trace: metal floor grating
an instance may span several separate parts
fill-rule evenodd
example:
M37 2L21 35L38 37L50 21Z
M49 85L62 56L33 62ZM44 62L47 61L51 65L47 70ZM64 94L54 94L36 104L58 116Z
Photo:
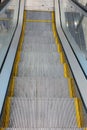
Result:
M77 127L76 118L75 112L74 101L73 99L65 98L63 100L63 98L43 99L38 98L38 99L20 98L12 98L11 108L11 112L10 119L9 127L20 128L52 128L64 127L66 128Z
M49 78L44 78L38 77L34 78L22 77L18 77L14 80L16 80L15 85L14 96L17 97L23 97L36 98L34 97L39 98L58 98L58 97L62 98L62 97L64 98L69 97L69 93L67 80L63 78L55 78L57 79Z

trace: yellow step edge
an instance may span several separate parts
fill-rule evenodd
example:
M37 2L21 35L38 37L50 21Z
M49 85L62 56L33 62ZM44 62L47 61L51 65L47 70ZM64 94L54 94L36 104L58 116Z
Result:
M66 78L70 78L70 74L69 67L67 63L64 63L64 77Z
M18 50L17 53L15 60L15 64L16 63L20 62L21 55L21 51Z
M60 63L63 64L67 61L66 60L65 57L64 52L60 52Z
M2 120L1 123L3 124L1 124L3 128L7 128L9 126L10 114L10 110L11 98L10 100L7 96L5 102L4 107L4 108L2 116Z
M85 130L87 130L87 128L82 129Z
M12 79L11 77L9 88L8 96L11 97L14 95L14 91L15 81L15 77L13 77Z
M48 10L33 10L25 9L26 13L27 11L32 12L47 12L52 13L54 11Z
M75 97L74 101L76 113L76 119L78 128L82 128L84 123L82 122L84 122L83 117L82 108L80 99L76 98Z
M49 20L35 20L29 19L28 21L28 19L24 22L34 22L47 23L51 23L53 21Z
M69 91L70 97L75 97L74 83L74 79L72 78L71 77L70 70L68 64L67 65L65 55L62 48L62 45L61 45L59 40L58 37L56 30L55 19L55 14L56 13L52 12L52 29L53 33L57 48L57 50L60 55L60 63L64 65L64 77L67 78L68 82Z
M60 42L58 38L58 35L55 39L56 43L57 46Z
M70 96L72 98L74 98L76 94L75 95L74 83L74 79L72 78L68 78L68 84Z
M5 130L5 128L0 128L0 130Z
M60 43L59 43L57 47L58 54L59 53L63 52L62 51L62 47Z
M7 98L6 111L5 116L6 114L5 126L6 127L10 126L9 125L10 115L10 109L11 103L11 99Z
M0 18L0 21L10 21L12 19L4 18Z
M53 10L52 12L52 23L56 22L55 21L55 14Z

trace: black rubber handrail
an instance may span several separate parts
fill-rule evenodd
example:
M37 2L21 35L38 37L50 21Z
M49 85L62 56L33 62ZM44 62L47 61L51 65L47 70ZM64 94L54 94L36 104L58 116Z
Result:
M0 3L0 11L11 1L9 0L4 0L4 1Z
M83 5L76 0L70 0L79 7L85 12L87 13L87 7Z

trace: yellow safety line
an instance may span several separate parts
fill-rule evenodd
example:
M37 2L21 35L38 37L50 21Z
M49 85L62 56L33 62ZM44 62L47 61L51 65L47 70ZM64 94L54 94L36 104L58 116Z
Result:
M10 115L10 110L11 98L10 99L7 97L6 96L5 104L4 105L2 117L1 122L1 126L4 128L8 127L9 123Z
M66 60L65 57L64 52L61 51L60 54L60 63L63 64L67 61Z
M6 106L5 117L6 115L5 120L5 126L3 127L7 128L9 126L10 114L10 110L11 102L11 98L6 97L8 98L6 99L7 101L6 102Z
M27 9L24 11L28 12L26 11L33 12L47 12L52 13L54 11L44 10L29 10Z
M34 20L30 19L28 20L27 18L26 22L36 22L47 23L51 23L53 21L49 20Z
M71 78L70 75L69 67L67 63L64 63L64 77L67 78Z
M83 117L82 108L80 99L76 98L74 100L76 112L76 119L78 127L81 128L83 127L83 121L84 123Z
M5 128L0 128L0 130L5 130Z
M10 21L12 19L4 18L0 18L0 21Z
M16 79L12 76L11 80L10 78L10 83L8 92L8 96L11 97L13 96L14 92L15 80Z
M75 97L75 91L74 86L74 82L73 78L68 78L68 84L70 96L71 98Z

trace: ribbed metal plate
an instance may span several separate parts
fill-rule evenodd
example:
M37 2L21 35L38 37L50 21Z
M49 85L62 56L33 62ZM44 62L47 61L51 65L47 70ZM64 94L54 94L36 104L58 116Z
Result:
M37 37L35 36L40 37L47 37L45 36L53 37L53 32L49 30L48 31L46 30L47 31L43 30L45 31L37 30L25 30L25 36L29 36L30 37L34 36Z
M27 11L27 19L32 19L37 20L35 19L40 20L51 20L52 18L52 13L50 12L44 12L40 11L42 12L38 11L40 12L36 11L37 12L33 11Z
M68 79L60 78L55 78L57 79L49 78L42 78L38 77L34 78L23 77L19 78L21 77L17 77L15 82L15 86L14 95L16 97L25 97L36 98L34 97L39 98L53 98L62 97L60 98L65 97L69 97L68 85L67 80Z
M77 127L76 120L75 110L74 105L74 100L72 99L64 99L60 98L50 99L37 99L19 98L12 98L11 109L10 122L9 127L24 128L42 128L53 128L64 127L66 128L75 127L73 128Z
M31 51L33 52L26 52L28 53L24 52L24 54L22 51L21 57L21 61L24 62L24 63L30 65L28 66L32 65L31 66L35 64L37 65L40 64L38 65L43 64L51 64L55 65L60 64L60 61L59 54L56 52L51 53L53 52L50 53L46 52L35 52Z
M52 25L53 24L49 23L44 22L46 23L42 22L41 23L39 22L28 22L30 23L26 23L26 31L29 32L29 30L36 31L38 30L43 31L52 31Z
M57 52L57 46L56 48L55 44L43 44L37 43L33 43L31 44L23 44L22 52L28 52L26 53L31 52L49 52L47 53L52 52Z
M82 128L30 128L32 129L28 128L8 128L5 130L85 130Z
M37 77L35 76L41 77L39 76L44 77L49 77L56 78L63 77L64 73L63 70L63 66L60 64L55 65L47 64L40 63L34 64L32 64L32 66L28 64L23 63L25 62L20 62L18 72L18 76L24 76Z
M34 39L32 35L32 37L26 36L24 40L24 44L30 44L35 43L48 44L55 44L55 42L53 38L48 36L49 37L42 36L44 37L40 37L34 36Z

